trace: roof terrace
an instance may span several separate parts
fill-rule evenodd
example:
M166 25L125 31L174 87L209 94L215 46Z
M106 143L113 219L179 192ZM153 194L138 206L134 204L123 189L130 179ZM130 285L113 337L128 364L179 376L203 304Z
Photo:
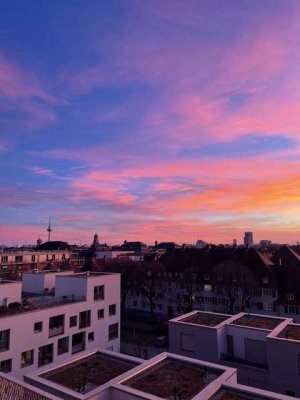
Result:
M207 313L199 311L198 312L194 314L179 320L181 322L193 323L193 324L205 326L209 326L214 327L227 320L227 319L231 317L229 315L225 315L213 313Z
M158 363L142 371L133 377L123 382L122 385L165 399L170 399L178 396L183 399L187 400L191 399L198 393L213 381L221 375L224 371L201 365L193 364L168 357Z
M241 317L233 321L229 324L234 325L244 326L246 327L262 329L271 331L277 326L284 321L281 319L270 317L266 317L253 314L246 314Z
M84 278L82 277L90 278L98 276L116 275L118 273L102 272L95 272L87 271L83 273L82 272L78 273L72 273L64 275L62 276L65 278L71 277L72 278Z
M287 339L291 340L300 341L300 325L289 324L276 336L279 338Z
M76 302L85 301L85 298L81 296L80 297L70 296L56 297L30 294L30 298L26 299L29 295L27 294L21 303L13 303L9 305L4 307L0 307L0 318L30 312L63 305Z
M133 368L137 366L138 364L131 361L125 360L112 356L102 354L98 352L81 359L52 370L40 375L42 378L46 379L75 391L83 394L88 392Z

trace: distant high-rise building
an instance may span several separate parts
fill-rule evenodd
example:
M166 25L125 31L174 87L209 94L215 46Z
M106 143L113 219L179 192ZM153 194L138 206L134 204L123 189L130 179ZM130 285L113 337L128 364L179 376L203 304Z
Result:
M270 247L272 242L270 241L272 240L260 240L260 242L259 242L261 247L263 248L267 248Z
M253 245L253 232L245 232L244 237L244 244L248 246L251 245Z

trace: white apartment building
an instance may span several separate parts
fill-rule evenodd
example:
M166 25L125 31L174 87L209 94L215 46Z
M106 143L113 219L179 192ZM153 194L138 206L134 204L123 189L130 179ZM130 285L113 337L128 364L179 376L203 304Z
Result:
M232 316L223 314L198 311L194 311L185 315L169 320L169 350L174 353L237 368L238 374L238 383L244 384L285 394L300 397L300 325L294 323L291 318L283 318L243 313Z
M94 348L95 346L116 351L120 350L120 274L100 273L93 273L89 272L76 274L47 271L37 272L24 274L24 282L0 281L0 288L0 351L0 371L8 373L19 379L30 372L38 370L45 365L68 359L72 354Z
M39 372L25 376L25 382L30 385L33 391L38 389L56 398L66 400L160 400L167 399L178 400L182 399L197 400L225 400L229 399L242 400L292 400L292 397L237 384L237 377L236 370L227 366L223 366L170 353L162 353L148 361L97 349L72 358L65 362L50 368L46 366Z

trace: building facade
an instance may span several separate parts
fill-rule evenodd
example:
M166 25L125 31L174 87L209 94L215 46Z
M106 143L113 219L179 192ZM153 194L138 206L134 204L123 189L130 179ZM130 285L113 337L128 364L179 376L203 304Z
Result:
M299 367L300 357L300 324L294 324L292 319L288 319L252 314L242 313L232 316L223 314L194 311L185 315L169 321L169 350L174 353L233 367L238 370L238 383L299 397L300 395Z
M38 370L42 366L67 359L72 354L96 347L95 346L116 351L120 349L120 274L90 273L69 274L49 271L27 273L24 282L24 288L26 292L22 291L22 282L0 282L0 301L2 305L0 311L0 370L19 378L32 371Z

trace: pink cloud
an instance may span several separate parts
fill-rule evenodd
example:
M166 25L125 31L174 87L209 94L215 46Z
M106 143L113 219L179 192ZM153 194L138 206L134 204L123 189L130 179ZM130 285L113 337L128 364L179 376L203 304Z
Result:
M24 113L26 117L22 117L21 128L25 126L27 130L36 129L54 121L56 117L53 107L59 105L64 105L65 101L53 96L46 90L38 79L31 73L12 62L0 54L0 108L4 111L13 111L18 110ZM9 125L16 125L17 121L10 120L5 122Z

